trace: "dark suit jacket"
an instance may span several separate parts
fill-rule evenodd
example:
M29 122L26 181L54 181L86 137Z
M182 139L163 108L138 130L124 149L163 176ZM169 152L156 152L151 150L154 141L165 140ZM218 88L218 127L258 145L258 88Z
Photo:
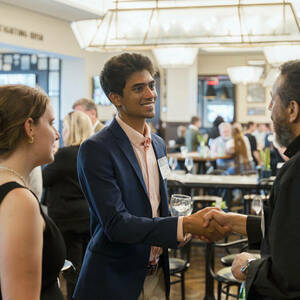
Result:
M300 278L299 274L300 266L300 150L300 135L288 146L285 154L291 158L280 170L274 183L268 204L264 206L265 222L265 236L261 248L262 259L256 260L250 264L246 282L246 291L248 295L248 299L254 300L267 299L277 300L300 299ZM254 234L255 230L259 233L260 229L260 223L253 220L247 223L247 231L252 245L258 242L259 236Z
M44 198L44 202L48 207L48 213L62 232L84 233L89 232L89 211L86 199L85 199L80 187L78 180L77 169L77 157L79 149L79 146L67 146L59 149L54 157L54 162L46 166L43 170L43 185L45 189Z
M160 195L161 199L160 212L161 218L152 218L152 211L146 188L140 168L133 149L127 136L114 119L111 124L83 143L79 151L78 162L79 179L84 193L88 201L91 213L91 223L92 237L86 253L74 295L77 300L132 300L137 299L141 292L146 274L146 267L149 261L150 249L151 245L164 247L164 253L161 258L165 275L167 290L169 290L169 276L167 248L177 248L177 218L169 217L166 184L160 175ZM166 155L165 145L162 139L156 135L152 135L152 143L157 159Z

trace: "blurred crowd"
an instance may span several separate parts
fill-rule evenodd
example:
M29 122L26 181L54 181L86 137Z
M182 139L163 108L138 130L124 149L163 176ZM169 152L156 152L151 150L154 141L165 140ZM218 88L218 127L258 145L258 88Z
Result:
M228 174L249 174L259 169L267 171L272 175L276 175L277 168L285 158L283 154L284 149L275 144L273 130L269 123L255 123L251 121L247 123L243 124L235 122L231 123L225 122L221 116L217 116L213 123L213 126L205 132L201 127L201 121L199 117L193 116L190 123L187 127L183 125L177 127L177 138L169 141L169 152L181 152L186 150L188 152L202 152L212 157L216 157L216 162L212 164L214 169L226 172Z

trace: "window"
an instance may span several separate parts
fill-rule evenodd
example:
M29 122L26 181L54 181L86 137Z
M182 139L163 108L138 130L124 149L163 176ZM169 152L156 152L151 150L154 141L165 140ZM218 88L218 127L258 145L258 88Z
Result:
M218 75L214 76L200 76L198 79L198 114L202 121L202 127L208 128L212 127L213 122L217 116L222 116L225 122L230 122L234 121L235 115L235 103L234 86L229 79L228 76L222 75Z

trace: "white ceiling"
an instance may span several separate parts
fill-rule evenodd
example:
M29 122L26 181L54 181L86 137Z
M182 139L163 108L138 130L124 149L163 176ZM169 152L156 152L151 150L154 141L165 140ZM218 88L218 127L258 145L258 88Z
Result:
M76 8L70 6L65 4L50 0L1 0L0 2L23 8L37 12L42 14L47 15L67 21L74 21L78 20L87 19L99 18L99 15Z

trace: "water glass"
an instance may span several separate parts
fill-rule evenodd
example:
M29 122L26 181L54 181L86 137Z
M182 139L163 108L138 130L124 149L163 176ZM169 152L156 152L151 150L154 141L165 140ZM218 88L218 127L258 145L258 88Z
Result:
M187 147L185 146L182 146L180 147L181 155L184 157L187 155L188 151Z
M252 201L251 206L254 211L255 211L256 215L259 215L261 212L263 207L262 198L260 195L256 195Z
M193 160L191 157L187 157L185 160L185 166L189 174L190 173L191 173L192 170L194 165Z
M173 157L170 157L169 160L169 165L172 171L174 171L176 168L178 164L177 158Z
M193 209L193 203L191 197L191 196L179 194L174 194L171 196L170 205L170 209L172 216L187 216L191 214Z

